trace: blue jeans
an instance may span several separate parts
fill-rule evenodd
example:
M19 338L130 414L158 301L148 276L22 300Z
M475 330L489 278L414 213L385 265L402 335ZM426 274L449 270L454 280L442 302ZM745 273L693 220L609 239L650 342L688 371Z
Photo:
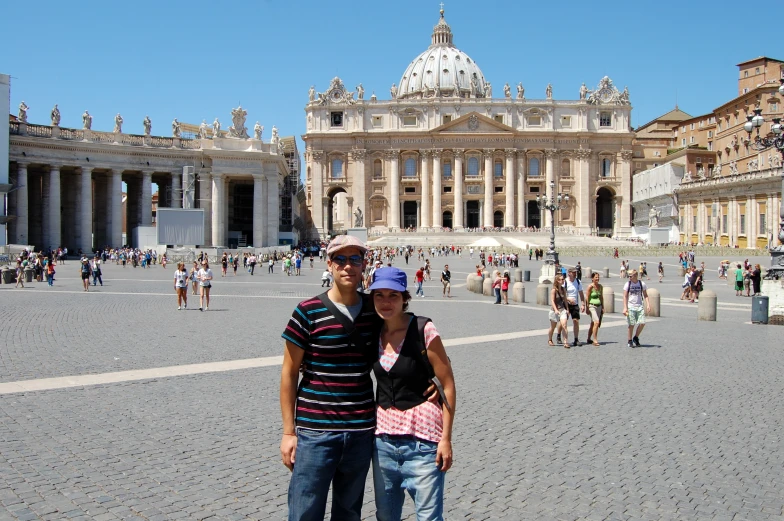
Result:
M496 298L496 304L500 304L501 302L501 289L498 287L494 288L494 290Z
M417 281L416 285L417 283L416 295L420 295L424 296L423 286L423 282L421 282Z
M346 432L318 431L306 429L299 429L297 435L297 445L294 467L288 491L289 521L324 521L327 496L332 483L332 497L331 520L360 521L365 483L371 460L374 431Z
M400 521L406 490L414 501L417 520L443 521L443 497L445 478L445 473L440 471L436 465L437 443L407 437L380 435L376 437L373 455L373 477L378 521Z

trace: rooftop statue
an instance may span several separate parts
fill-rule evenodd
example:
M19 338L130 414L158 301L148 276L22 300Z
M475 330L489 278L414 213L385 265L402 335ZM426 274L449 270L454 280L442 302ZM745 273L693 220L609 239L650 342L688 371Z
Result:
M553 89L552 90L552 86L549 82L548 85L546 89L546 98L548 99L552 99Z
M56 103L50 114L52 127L53 126L59 126L61 119L61 115L57 104Z
M114 120L114 124L115 123L113 132L116 133L122 133L122 129L123 119L119 113L115 116Z
M219 135L221 129L221 125L217 117L215 119L212 125L212 135L213 139L214 139L220 136Z
M229 132L232 137L241 138L249 138L245 124L247 113L240 105L236 109L231 110L233 126L229 127Z
M309 90L309 101L311 102L315 101L316 95L315 87L313 86L311 86Z
M257 121L254 127L254 139L259 140L261 140L264 128L264 127L260 125L258 121Z
M361 82L356 88L357 92L357 99L359 100L363 100L364 98L364 93L365 91L363 86Z
M398 94L398 90L396 85L397 84L393 83L390 89L391 98L394 99L396 99Z
M510 99L511 97L511 89L509 84L507 82L504 86L503 91L504 89L504 94L505 98Z
M209 126L207 124L205 119L203 119L199 127L199 138L202 139L206 139L208 138L207 134Z
M485 98L491 99L492 97L492 86L490 82L486 82L485 87L484 94Z
M22 101L19 106L18 118L20 122L25 123L27 123L28 119L27 112L29 108L25 103L26 102Z
M151 133L151 121L148 115L146 115L143 121L144 133L148 137Z
M517 99L524 99L525 90L521 82L517 84Z
M92 129L91 128L92 122L92 117L86 109L82 116L83 124L83 129L88 130Z
M177 119L175 117L172 123L172 133L173 137L178 138L182 137L181 136L181 127L180 123Z
M588 92L588 90L585 84L586 83L583 83L579 91L579 99L581 100L585 100Z

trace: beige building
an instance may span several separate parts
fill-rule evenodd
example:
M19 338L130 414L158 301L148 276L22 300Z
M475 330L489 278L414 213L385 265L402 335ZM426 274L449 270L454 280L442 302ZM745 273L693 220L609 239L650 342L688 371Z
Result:
M335 77L326 91L318 94L312 86L306 111L306 196L316 234L323 236L360 223L375 233L405 229L457 229L485 227L548 227L550 215L540 211L535 198L548 194L551 181L556 191L569 195L570 206L557 214L557 224L585 233L626 236L631 232L630 200L633 134L630 130L631 107L627 90L619 91L608 77L603 77L594 91L584 85L574 87L575 100L556 97L552 84L542 93L526 92L524 86L510 77L505 85L493 87L472 58L453 45L453 34L442 13L431 35L431 45L411 62L398 82L391 85L389 99L367 98L362 84L350 91Z
M777 239L781 194L782 156L776 150L756 151L750 146L743 125L756 108L761 109L766 122L760 133L765 136L769 131L774 117L782 117L782 97L779 93L780 79L784 77L784 62L765 57L739 63L738 96L715 109L709 114L693 117L680 111L672 112L637 129L634 155L644 159L647 168L667 163L682 167L682 180L669 194L675 202L674 226L678 228L675 240L687 243L718 244L735 247L764 247ZM645 233L643 221L648 221L648 207L656 210L660 202L647 197L644 190L636 188L648 177L635 175L635 232ZM672 131L666 154L662 153L667 126Z

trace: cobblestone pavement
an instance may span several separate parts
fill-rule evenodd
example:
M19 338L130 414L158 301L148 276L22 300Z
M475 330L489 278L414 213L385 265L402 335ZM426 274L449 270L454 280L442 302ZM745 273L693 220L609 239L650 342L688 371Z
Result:
M453 272L453 299L444 299L438 281L426 283L426 298L414 301L412 311L433 317L447 344L458 382L458 412L454 435L455 467L447 474L447 519L549 520L657 519L774 520L784 516L784 409L778 403L784 371L779 328L749 324L751 299L736 296L728 284L715 278L716 259L705 260L711 272L705 285L719 294L718 322L698 322L696 305L679 301L680 283L670 258L665 283L649 282L662 293L662 316L646 326L640 349L627 349L621 314L607 316L601 347L546 347L546 308L535 305L535 282L526 284L527 304L494 307L491 299L468 293L463 285L475 262L465 256L432 259L437 270L447 261ZM285 519L288 472L279 461L278 366L274 366L41 391L0 394L0 520L45 520ZM200 313L194 296L189 297L189 311L177 311L169 270L105 266L104 285L82 292L75 262L59 267L54 288L34 283L24 290L0 285L0 383L275 356L281 355L280 332L297 301L320 291L320 263L300 277L243 273L223 280L217 272L210 312ZM582 259L582 265L610 266L615 275L605 282L621 294L615 259ZM368 481L363 517L375 518L372 488ZM537 277L540 264L525 260L521 266ZM404 514L414 520L409 499ZM647 259L652 272L659 259Z

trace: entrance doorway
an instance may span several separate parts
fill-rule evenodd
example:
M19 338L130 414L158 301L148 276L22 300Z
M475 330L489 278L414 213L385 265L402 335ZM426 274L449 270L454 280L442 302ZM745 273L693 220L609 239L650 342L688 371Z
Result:
M405 201L403 204L403 224L402 222L404 228L415 228L418 226L417 217L417 205L416 201Z
M495 211L494 214L493 221L493 226L497 228L502 228L504 225L504 219L503 212L499 211Z
M597 234L611 236L612 234L614 221L613 210L613 203L614 195L612 191L605 187L601 187L597 192L596 207L596 222Z
M334 235L339 232L343 232L342 225L340 230L335 229L336 222L335 221L335 215L337 210L341 210L339 213L344 214L348 212L346 205L342 208L338 207L340 206L336 196L339 194L347 194L346 190L341 187L338 187L328 193L329 202L326 211L326 229L329 234ZM345 204L345 196L343 200Z
M239 180L233 180L229 183L228 190L228 231L227 244L229 248L236 248L253 242L253 208L254 186L253 181Z
M452 229L453 227L453 219L452 212L450 211L444 211L442 217L443 227L446 228Z
M466 226L469 228L477 228L480 226L480 222L479 217L480 217L479 208L479 201L466 201Z
M537 202L533 200L527 202L527 222L529 227L541 228L541 214Z

